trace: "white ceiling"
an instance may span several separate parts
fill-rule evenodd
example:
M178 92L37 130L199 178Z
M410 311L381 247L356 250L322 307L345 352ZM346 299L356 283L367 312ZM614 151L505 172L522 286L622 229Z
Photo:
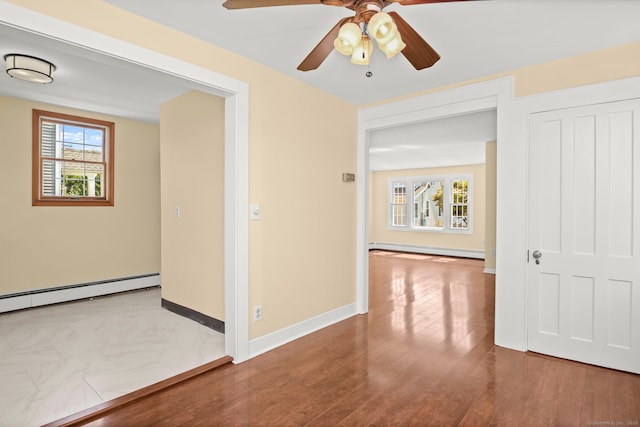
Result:
M391 5L386 10L395 10L425 38L443 58L431 68L416 72L401 54L389 61L380 52L374 53L370 68L374 77L365 77L366 68L351 64L347 57L332 52L318 70L302 73L295 68L338 20L352 13L348 9L319 5L289 6L229 11L222 7L222 0L104 0L114 5L243 55L355 104L360 105L569 56L640 40L640 0L481 0L410 6ZM71 45L3 25L0 16L0 54L25 53L46 58L57 66L54 85L35 85L12 79L4 73L0 76L0 95L15 96L141 120L158 122L160 103L198 86L155 71L111 58ZM381 130L371 133L371 168L387 169L409 164L409 159L423 158L432 163L440 157L445 162L479 163L468 157L475 153L484 159L483 142L495 139L495 111L454 118L432 121L406 127ZM410 157L401 156L401 145Z
M196 87L191 83L161 73L75 46L0 24L0 58L9 53L21 53L43 58L53 63L57 68L54 74L55 83L43 85L31 83L12 78L4 72L0 73L0 95L11 96L130 118L137 120L159 122L159 105L163 102Z
M497 122L495 109L486 111L427 121L377 130L369 135L370 154L369 159L369 168L374 171L425 168L459 165L480 164L485 162L485 146L484 142L495 141Z
M223 0L105 0L111 4L245 56L356 104L360 105L565 57L640 40L640 0L480 0L406 6L391 4L384 11L397 11L443 58L432 67L417 72L401 54L388 61L379 51L373 53L371 63L372 78L364 77L367 67L350 64L349 58L333 52L317 70L302 73L295 68L340 19L353 15L353 11L340 7L317 5L282 6L227 11L222 5Z

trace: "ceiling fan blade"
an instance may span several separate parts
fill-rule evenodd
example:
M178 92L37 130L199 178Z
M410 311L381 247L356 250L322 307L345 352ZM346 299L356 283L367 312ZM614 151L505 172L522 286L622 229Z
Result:
M318 68L334 48L334 41L337 37L340 29L343 24L352 19L349 17L341 20L332 28L300 64L297 69L301 71L310 71Z
M388 12L394 20L397 26L399 32L406 46L401 52L414 67L415 69L420 70L432 66L440 59L440 55L397 13L393 12Z
M321 0L226 0L223 4L224 8L232 10L237 9L256 8L278 6L300 5L311 4L321 4Z
M407 5L428 4L439 3L450 2L471 1L473 0L385 0L389 2L399 3L402 5Z

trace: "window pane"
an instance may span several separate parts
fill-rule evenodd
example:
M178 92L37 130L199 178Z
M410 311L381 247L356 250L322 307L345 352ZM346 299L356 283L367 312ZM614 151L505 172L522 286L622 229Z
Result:
M393 225L396 226L405 226L406 224L406 206L404 205L394 205L393 208Z
M104 138L104 131L100 129L87 128L85 131L85 144L93 146L102 146Z
M400 184L396 183L398 184L394 184L394 199L393 203L395 204L399 204L407 202L406 201L406 187L404 184Z
M71 142L82 143L84 140L84 129L83 127L66 124L61 125L62 129L63 141L66 142Z
M407 199L406 188L406 184L402 183L393 183L392 210L392 225L397 226L406 226L406 203Z
M451 218L451 229L468 229L468 180L457 180L452 182L452 195Z
M68 162L47 160L43 160L42 165L42 178L43 176L42 193L45 196L84 197L102 197L104 193L104 185L105 165L79 162Z
M71 160L84 160L83 149L82 144L75 144L65 143L63 151L63 158Z
M104 159L102 146L98 147L90 146L86 146L85 149L85 160L89 161L102 162Z
M435 228L439 228L444 226L442 205L443 201L443 195L444 181L416 181L412 183L414 193L413 226L417 228L424 227Z
M85 164L82 162L63 162L63 167L61 175L84 175L85 169Z
M100 173L92 176L90 173L89 175L89 193L91 196L92 187L95 197L103 197L103 191L104 185L102 177L104 176L104 173Z
M75 175L64 175L62 178L62 195L69 197L82 197L87 195L87 184L85 176Z

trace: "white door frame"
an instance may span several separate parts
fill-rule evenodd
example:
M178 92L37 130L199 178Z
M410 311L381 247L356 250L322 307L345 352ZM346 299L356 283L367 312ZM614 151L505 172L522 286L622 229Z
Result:
M513 219L522 217L511 217L501 222L505 208L511 201L500 196L507 193L504 188L506 182L527 182L521 167L516 170L522 175L517 179L504 173L509 169L504 159L511 157L512 146L503 142L508 139L508 115L512 98L513 80L509 77L400 101L366 109L360 110L358 117L358 189L357 212L358 217L357 242L357 311L365 314L368 310L368 201L369 190L368 139L370 131L406 124L492 109L497 109L497 210L496 301L507 301L518 299L524 304L524 295L511 287L502 285L518 274L514 267L517 263L510 262L514 252L509 246L524 246L524 223L520 227L523 232L519 239L514 239L513 233L502 226ZM501 311L496 302L496 343L513 348L524 349L524 316L508 310ZM505 328L498 328L499 324L509 325ZM513 317L519 318L514 327Z
M225 197L224 231L225 275L224 283L225 305L225 352L234 358L234 362L239 363L249 358L248 258L248 166L249 88L248 84L174 58L32 11L0 0L0 24L5 25L84 48L121 60L168 74L200 85L203 91L225 98Z
M368 133L372 130L425 120L482 110L492 106L497 109L497 151L496 270L495 345L523 351L527 351L527 313L526 252L528 248L528 192L529 115L533 113L557 109L640 97L640 76L524 97L513 98L513 78L506 78L462 87L361 110L358 119L358 175L357 284L357 308L359 313L366 313L368 309L368 196L369 189L368 148Z

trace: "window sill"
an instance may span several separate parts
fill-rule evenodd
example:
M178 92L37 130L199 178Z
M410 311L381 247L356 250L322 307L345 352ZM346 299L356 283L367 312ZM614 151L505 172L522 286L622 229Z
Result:
M114 202L111 200L100 199L98 200L88 200L73 198L58 198L54 199L41 199L32 201L32 206L75 206L73 207L81 206L85 206L89 207L92 206L109 207L114 206Z

